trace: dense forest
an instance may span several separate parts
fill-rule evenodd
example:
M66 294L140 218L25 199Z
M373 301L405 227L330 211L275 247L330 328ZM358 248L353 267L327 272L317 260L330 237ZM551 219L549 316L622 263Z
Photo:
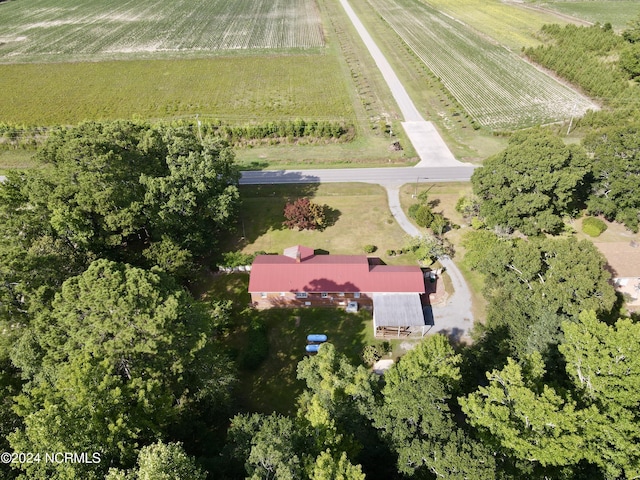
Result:
M0 465L0 478L83 479L404 479L619 479L640 477L640 326L633 315L624 314L601 255L590 242L573 239L565 221L588 211L638 230L640 214L640 127L633 61L640 32L636 24L619 38L607 26L548 28L541 34L554 38L553 44L526 53L604 101L602 111L588 114L578 126L586 132L581 144L568 146L548 128L515 133L504 151L488 159L472 178L475 197L462 199L459 206L474 227L464 240L466 267L482 274L488 307L485 324L477 326L472 345L452 345L444 335L428 336L381 377L362 364L353 364L329 343L317 355L300 361L296 375L306 385L293 416L239 411L236 396L240 362L224 344L224 331L250 319L236 315L233 303L221 297L195 301L189 290L192 273L220 254L221 245L240 211L239 174L228 142L188 126L132 122L88 123L51 132L36 154L41 168L9 174L0 194L0 452L86 452L89 457L77 462L17 461ZM582 69L606 70L608 77L584 76L553 63L563 55L579 56Z

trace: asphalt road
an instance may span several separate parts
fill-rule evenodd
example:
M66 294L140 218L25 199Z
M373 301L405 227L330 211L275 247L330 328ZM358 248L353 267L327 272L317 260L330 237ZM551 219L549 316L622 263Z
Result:
M475 167L471 166L463 166L459 167L422 167L382 168L319 169L307 170L280 170L242 171L240 185L261 184L326 183L360 182L378 184L385 186L396 186L416 182L442 182L469 181Z

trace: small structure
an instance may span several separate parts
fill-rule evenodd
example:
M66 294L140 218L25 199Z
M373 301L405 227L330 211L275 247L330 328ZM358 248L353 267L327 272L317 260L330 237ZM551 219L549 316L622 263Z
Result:
M376 337L407 336L413 333L420 333L422 337L426 332L426 328L422 305L419 296L408 294L393 294L377 293L373 295L373 322L374 334Z

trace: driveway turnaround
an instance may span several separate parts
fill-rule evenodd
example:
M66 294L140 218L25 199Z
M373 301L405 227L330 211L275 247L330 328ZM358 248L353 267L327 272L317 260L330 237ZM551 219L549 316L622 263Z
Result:
M420 158L419 167L444 166L466 166L461 162L457 161L431 122L425 120L415 106L393 69L353 10L347 0L340 0L344 9L373 58L389 88L405 120L402 124L409 139Z

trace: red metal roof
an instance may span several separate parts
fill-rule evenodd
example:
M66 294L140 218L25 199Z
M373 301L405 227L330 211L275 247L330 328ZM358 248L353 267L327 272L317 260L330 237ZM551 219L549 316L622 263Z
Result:
M258 255L252 265L249 286L249 293L272 292L339 292L350 293L354 292L375 293L391 292L396 293L425 293L423 273L418 266L389 266L376 264L363 255L324 255L302 256L300 261L285 255Z

